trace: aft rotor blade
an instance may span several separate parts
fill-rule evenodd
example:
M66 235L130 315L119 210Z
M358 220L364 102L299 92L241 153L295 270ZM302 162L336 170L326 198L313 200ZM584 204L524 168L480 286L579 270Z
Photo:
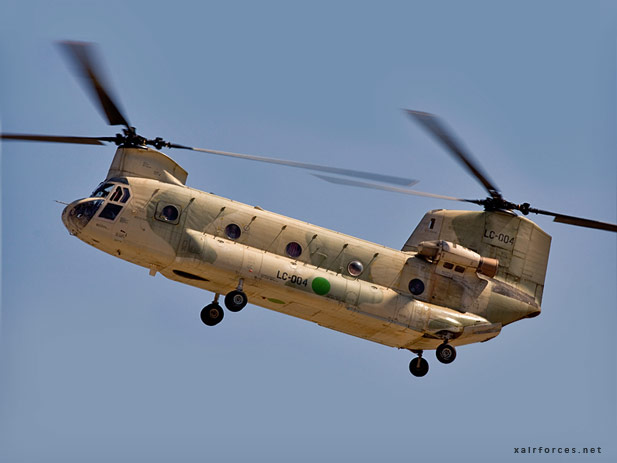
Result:
M426 197L449 200L465 202L474 202L473 200L469 200L448 196L429 193L397 187L372 183L339 178L317 174L312 174L315 176L328 182L341 185L358 187L399 193L418 196Z
M464 150L461 144L439 119L438 117L429 113L410 110L405 110L411 117L422 125L426 129L440 142L441 142L454 157L467 168L470 173L479 180L492 197L499 198L501 197L499 190L483 171L477 162L474 161L472 156Z
M113 138L105 137L89 137L67 136L36 135L26 134L0 134L0 138L3 140L11 140L16 141L20 140L25 141L49 142L62 143L81 144L94 145L104 145L103 141L113 141Z
M609 223L567 215L531 208L530 207L529 212L545 215L554 216L554 221L560 223L568 224L582 227L617 232L617 225Z
M180 145L168 144L169 147L185 149L223 156L255 161L286 166L347 176L356 177L405 186L410 186L416 184L417 180L399 177L354 170L332 167L274 158L222 151L200 148L188 147Z
M110 125L123 125L130 129L130 124L117 105L114 101L109 90L109 85L104 83L102 70L101 59L97 57L96 47L94 44L85 42L61 42L60 45L68 57L76 66L79 74L85 82L84 86L95 102L102 110L106 117Z

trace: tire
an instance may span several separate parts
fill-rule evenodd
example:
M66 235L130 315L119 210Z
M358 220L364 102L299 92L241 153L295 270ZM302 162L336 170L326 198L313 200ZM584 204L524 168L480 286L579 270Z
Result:
M221 306L217 303L213 303L208 305L203 308L200 314L201 320L205 325L210 326L214 326L221 322L224 316L224 312Z
M227 294L224 301L226 308L232 312L238 312L244 308L248 304L248 299L246 295L243 291L234 290Z
M417 357L410 361L409 367L410 373L416 377L422 377L427 374L429 369L429 365L425 358Z
M452 363L456 357L456 351L454 347L448 344L441 344L436 351L436 357L441 363L448 364Z

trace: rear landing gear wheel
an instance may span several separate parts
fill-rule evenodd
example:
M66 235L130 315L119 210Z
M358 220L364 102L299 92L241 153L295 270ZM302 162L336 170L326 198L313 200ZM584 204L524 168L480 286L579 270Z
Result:
M204 324L208 326L212 326L216 325L221 322L224 316L224 312L221 306L218 303L214 302L203 308L200 314L201 319Z
M439 345L436 351L436 355L438 360L442 363L447 364L451 363L455 360L456 356L456 351L454 347L446 343Z
M227 294L225 298L225 307L232 312L238 312L244 308L247 305L248 299L246 295L243 291L238 290L234 290Z
M409 368L411 374L417 377L421 377L425 376L428 372L429 368L429 364L425 359L419 356L410 361Z

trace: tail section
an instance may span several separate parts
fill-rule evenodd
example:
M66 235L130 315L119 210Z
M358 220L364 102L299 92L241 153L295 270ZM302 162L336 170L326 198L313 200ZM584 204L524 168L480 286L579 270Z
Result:
M530 220L511 213L496 211L473 212L469 211L435 210L427 213L404 245L402 251L418 251L418 246L421 241L443 240L458 244L478 253L482 256L497 259L500 265L495 278L512 285L533 297L539 305L541 303L551 241L551 237Z

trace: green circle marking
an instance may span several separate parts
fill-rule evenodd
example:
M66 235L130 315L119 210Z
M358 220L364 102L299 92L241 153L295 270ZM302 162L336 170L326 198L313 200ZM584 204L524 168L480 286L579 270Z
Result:
M325 295L330 291L331 287L330 283L327 279L320 277L318 277L312 280L312 288L315 293L319 295Z

